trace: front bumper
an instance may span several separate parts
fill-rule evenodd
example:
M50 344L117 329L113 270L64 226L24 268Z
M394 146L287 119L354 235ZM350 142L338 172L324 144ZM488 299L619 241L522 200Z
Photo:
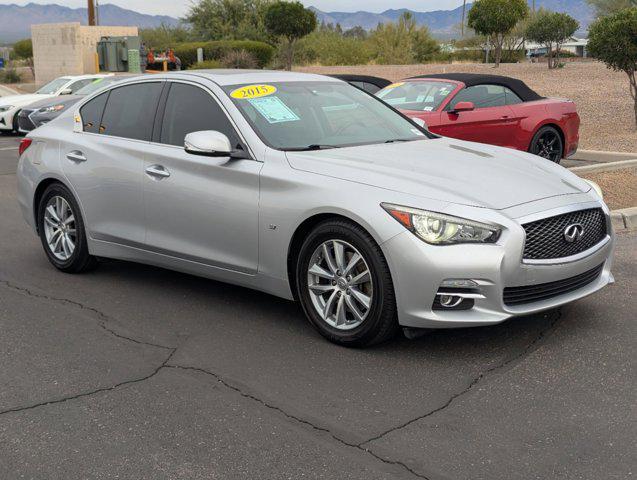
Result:
M14 128L13 123L15 114L18 109L14 109L3 112L0 112L0 131L13 131Z
M384 243L382 247L391 269L397 302L399 323L403 326L417 328L448 328L490 325L499 323L512 317L531 314L560 306L591 294L614 281L611 272L614 237L607 221L609 235L601 242L582 254L570 259L562 259L540 264L530 264L522 261L525 234L521 224L527 221L519 218L501 221L505 229L497 244L438 246L428 245L410 232L406 231ZM576 277L592 270L601 265L601 273L592 281L575 290L549 298L517 305L505 305L503 294L505 288L546 284ZM471 309L465 310L433 309L434 299L443 281L451 279L468 279L476 283L478 294ZM546 218L554 215L562 209L553 209L542 213ZM604 205L599 202L579 204L583 208ZM608 216L608 209L604 206L604 211Z

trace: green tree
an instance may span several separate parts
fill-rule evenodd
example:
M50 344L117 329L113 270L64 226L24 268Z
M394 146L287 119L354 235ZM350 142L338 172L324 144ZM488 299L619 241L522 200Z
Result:
M32 40L30 39L26 39L15 42L13 46L13 54L16 59L28 59L33 57L33 53Z
M588 2L594 9L598 18L605 16L611 15L620 11L624 9L633 7L637 6L637 0L588 0Z
M499 67L502 56L502 48L506 37L514 28L518 22L525 18L528 14L528 6L526 0L476 0L469 11L468 18L468 26L476 31L476 33L487 36L495 48L495 67Z
M589 27L589 40L587 48L590 55L601 60L611 69L625 72L629 78L630 92L634 102L634 108L636 127L637 129L637 81L636 77L637 65L637 6L629 9L625 9L613 15L600 18Z
M189 29L188 29L183 26L171 26L163 24L154 28L143 28L139 30L141 40L145 43L148 48L153 48L156 50L164 50L175 45L175 44L187 42L192 39L192 34Z
M263 19L265 11L271 0L199 0L197 4L192 5L185 18L186 22L191 25L195 38L202 40L252 40L265 41L269 40L265 27Z
M427 27L418 27L412 13L404 12L396 23L379 24L369 37L376 54L376 62L383 64L406 64L427 61L440 50L439 44L431 35Z
M552 12L541 8L536 14L532 16L526 27L526 38L544 46L547 50L548 60L548 68L551 69L559 66L559 57L562 45L572 37L575 32L579 27L579 22L569 15L565 13Z
M313 32L317 26L317 21L314 12L306 8L299 2L288 2L279 0L269 5L265 11L265 16L264 18L266 30L273 36L280 38L284 43L286 66L287 70L291 70L293 62L295 45L297 41Z

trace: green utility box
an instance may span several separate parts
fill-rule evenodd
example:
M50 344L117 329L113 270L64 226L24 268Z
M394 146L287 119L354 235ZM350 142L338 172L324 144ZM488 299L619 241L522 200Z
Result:
M135 50L139 56L140 40L138 36L128 36L126 37L102 37L97 45L98 58L100 71L113 72L129 72L129 50ZM139 58L133 60L134 64L139 65Z

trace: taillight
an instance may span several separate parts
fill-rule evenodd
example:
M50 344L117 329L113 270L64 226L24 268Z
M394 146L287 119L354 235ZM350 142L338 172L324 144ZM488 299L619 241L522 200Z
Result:
M30 138L24 138L20 141L19 148L19 156L21 156L27 149L32 143L32 139Z

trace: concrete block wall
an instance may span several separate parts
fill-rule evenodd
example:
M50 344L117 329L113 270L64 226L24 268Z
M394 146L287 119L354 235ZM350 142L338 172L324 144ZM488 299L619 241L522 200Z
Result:
M102 36L138 36L138 27L98 26L84 26L77 22L69 23L47 24L32 25L31 29L33 46L35 77L36 84L41 85L57 77L65 75L78 75L90 73L96 73L95 58L96 47L97 43Z

